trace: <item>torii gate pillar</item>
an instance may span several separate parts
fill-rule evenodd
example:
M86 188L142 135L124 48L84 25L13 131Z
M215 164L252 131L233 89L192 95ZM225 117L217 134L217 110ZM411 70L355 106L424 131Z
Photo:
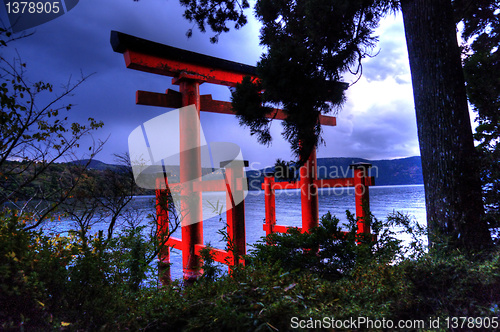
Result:
M311 153L306 163L300 167L300 187L301 199L302 221L302 232L309 232L312 228L317 227L319 223L318 196L318 188L314 181L317 180L317 168L316 147L311 152Z
M182 236L183 244L182 248L183 270L183 276L185 281L189 283L197 279L202 274L201 267L202 263L200 257L196 254L195 245L203 243L202 193L194 190L192 186L194 181L198 181L201 177L200 132L199 122L200 110L200 104L199 81L193 79L183 78L177 79L173 78L173 83L179 85L179 91L182 96L182 106L195 105L197 111L196 116L199 118L193 118L193 112L181 112L179 115L180 137L180 183L189 184L181 187L181 193Z

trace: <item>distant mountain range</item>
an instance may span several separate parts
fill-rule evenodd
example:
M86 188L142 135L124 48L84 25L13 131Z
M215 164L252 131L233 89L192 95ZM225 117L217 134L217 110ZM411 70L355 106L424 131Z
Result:
M350 165L354 163L365 162L372 164L371 176L374 176L376 185L400 185L423 184L421 160L420 156L389 160L373 160L373 161L357 158L318 158L318 168L321 172L321 167L325 167L329 169L335 168L348 169ZM319 172L318 177L322 178L322 174ZM349 177L353 175L350 173Z
M124 170L128 166L112 164L108 164L98 160L93 159L89 161L89 159L83 159L81 160L77 160L68 162L65 164L76 165L86 165L88 162L89 164L87 169L102 171L106 170L110 170L119 172Z
M375 185L400 185L423 184L421 161L419 156L389 160L370 160L358 158L318 158L318 179L329 178L337 178L352 177L352 170L348 167L354 163L364 162L372 164L371 175L375 177ZM249 180L250 185L250 189L259 189L264 179L264 172L274 171L274 166L259 170L247 170L246 174ZM124 166L118 165L107 164L97 160L92 160L89 165L90 169L102 170L109 169L116 171L123 170ZM179 178L179 166L167 166L168 170L171 174L174 181ZM88 160L79 160L70 163L77 164L86 164ZM209 169L203 169L203 174L207 174L212 171Z
M359 158L317 158L318 172L318 179L335 178L344 178L353 176L352 171L349 166L354 163L364 162L372 164L370 175L375 177L375 185L400 185L423 184L421 161L419 156L389 160L370 160ZM264 181L264 172L272 172L275 167L271 167L261 170L251 170L246 172L250 185L251 189L258 189Z

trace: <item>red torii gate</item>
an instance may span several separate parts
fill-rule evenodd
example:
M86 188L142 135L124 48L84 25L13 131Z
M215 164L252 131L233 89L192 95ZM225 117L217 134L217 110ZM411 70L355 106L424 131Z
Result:
M291 182L285 181L279 182L275 182L274 174L265 174L264 182L261 186L265 193L265 222L262 229L266 232L266 236L275 232L282 233L286 233L289 228L295 228L295 226L277 225L276 223L275 190L301 189L302 217L302 232L307 232L312 228L318 226L318 219L310 223L308 218L304 218L304 211L308 211L310 205L304 204L307 193L313 194L317 203L317 189L322 188L333 188L354 187L356 213L357 221L357 234L370 234L370 227L366 222L369 205L369 187L375 184L374 177L368 177L368 171L372 165L368 163L357 163L349 166L353 171L353 178L318 179L316 178L312 179L303 177L301 168L301 177L299 182ZM316 217L318 215L317 208L316 209ZM308 188L307 192L302 189Z
M127 68L173 77L172 83L179 86L179 92L168 89L165 94L137 90L136 95L136 104L172 108L194 105L198 112L202 111L226 114L234 114L230 102L212 100L211 95L200 95L199 87L203 82L233 87L247 76L257 79L255 67L168 46L115 31L111 31L111 44L114 51L123 54ZM166 245L182 249L184 279L188 281L195 279L200 275L200 262L199 253L204 247L201 208L201 191L226 191L226 184L222 182L200 181L191 188L181 186L181 195L190 195L199 206L197 215L187 214L187 226L182 226L182 240L170 237ZM304 232L318 225L318 204L317 189L331 185L331 180L317 180L316 152L314 149L307 162L300 169L300 182L295 186L301 190L302 228ZM246 254L244 211L244 202L227 210L228 235L236 246L238 256ZM180 183L201 177L200 149L192 149L181 153L180 160ZM197 121L184 117L181 112L179 119L180 125L180 151L184 151L183 146L199 146L200 138L200 129ZM266 191L266 229L268 233L279 230L269 204L274 201L274 189L280 189L279 183L268 185L270 180L267 176L263 187ZM223 250L214 249L215 260L224 263L236 264L239 258ZM370 185L373 179L365 180L366 171L362 177L363 188L356 189L357 213L363 199L367 198L368 192L364 185ZM168 225L168 213L158 209L158 228L166 233ZM235 181L244 170L226 167L226 181ZM336 118L320 115L319 121L323 125L336 126ZM287 114L278 109L268 118L285 119ZM160 261L169 262L169 248L161 253ZM166 190L157 190L157 206L164 195ZM166 181L158 183L157 189L168 188ZM170 279L168 269L162 279ZM226 193L229 208L231 193ZM354 186L354 183L344 182L345 185ZM365 233L370 229L359 228ZM362 217L361 211L357 215Z

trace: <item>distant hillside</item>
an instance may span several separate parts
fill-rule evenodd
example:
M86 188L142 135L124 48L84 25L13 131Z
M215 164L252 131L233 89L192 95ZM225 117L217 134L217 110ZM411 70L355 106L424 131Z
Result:
M318 158L318 179L329 178L337 178L352 177L352 170L348 167L354 163L365 162L373 164L371 175L375 177L375 185L400 185L423 184L421 161L419 156L406 158L389 160L370 160L358 158ZM257 189L261 187L265 171L272 171L273 167L260 170L250 170L246 173L249 180L250 189Z
M423 184L421 161L419 156L406 158L389 160L370 160L359 158L318 158L318 178L337 178L352 177L352 171L349 167L352 163L365 162L371 163L373 167L370 174L375 177L375 181L376 185L400 185ZM261 188L264 178L265 171L273 171L274 167L269 167L261 170L247 170L246 174L249 181L250 189L256 190ZM108 169L115 171L123 170L125 166L107 164L97 160L92 160L89 166L90 169L102 171ZM174 183L178 181L179 171L179 166L166 166L167 170L171 175L171 179ZM71 162L71 164L85 164L89 160L80 160ZM202 174L209 174L213 170L204 168Z
M99 171L110 170L116 172L120 172L126 170L127 166L122 165L110 164L105 163L98 160L92 159L88 167L89 170L94 170ZM169 177L169 182L174 183L179 182L180 168L179 166L165 166L165 171L170 174ZM209 175L204 180L209 180L220 179L221 171L212 172L214 171L210 168L202 168L202 175ZM75 165L85 165L88 163L88 159L78 160L69 162L66 164Z
M344 176L352 163L365 162L371 163L373 165L371 175L375 177L375 181L376 185L400 185L423 184L421 161L419 156L406 158L389 160L369 160L358 158L318 158L318 178L328 178L325 173L321 172L323 168L329 171L329 177L346 177ZM337 169L338 176L330 176L335 175ZM349 173L348 177L352 177L352 173Z
M119 171L126 169L126 166L122 165L109 164L102 162L98 160L92 159L89 164L88 169L102 171L106 170ZM87 159L81 159L83 160L79 160L71 161L65 164L76 165L85 165L87 164L89 160Z

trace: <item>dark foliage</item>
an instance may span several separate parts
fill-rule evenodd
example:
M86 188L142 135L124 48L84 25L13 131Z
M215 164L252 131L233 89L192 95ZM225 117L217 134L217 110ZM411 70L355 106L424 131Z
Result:
M200 31L205 32L207 25L216 34L209 39L213 43L217 43L220 33L227 32L231 29L226 24L230 22L234 22L234 28L238 29L248 22L244 13L244 9L248 8L249 4L247 0L237 1L239 0L229 0L225 1L215 0L180 0L181 5L187 8L186 9L183 16L191 22L195 22L197 25ZM190 38L192 34L192 28L185 34Z
M156 244L143 234L143 227L129 229L114 237L112 241L106 241L102 233L90 235L84 240L78 236L47 236L38 231L30 231L25 229L24 225L27 221L24 216L19 216L12 212L2 211L0 217L0 329L14 328L32 330L49 330L67 326L88 331L103 328L110 325L114 326L128 314L138 292L145 287L144 282L150 268L150 254L157 255Z
M489 222L491 227L500 228L500 148L498 141L500 134L500 53L499 49L500 43L500 5L497 1L487 0L469 2L457 2L457 9L462 15L464 26L463 36L471 44L466 49L467 55L464 61L464 70L467 86L467 91L469 100L477 114L477 120L480 125L476 128L475 139L480 143L477 147L480 155L481 171L483 186L483 197Z
M321 127L318 120L320 114L326 114L340 107L344 101L344 91L348 85L339 82L347 70L361 75L361 60L367 56L377 40L372 34L381 17L391 8L395 8L396 4L389 1L340 1L336 2L320 0L302 2L263 0L257 2L255 9L256 15L263 24L261 32L261 43L268 49L257 65L257 71L260 81L254 83L254 87L248 80L239 85L233 95L233 107L240 119L240 123L249 126L252 133L258 134L260 143L270 144L271 140L269 133L269 120L262 119L262 115L271 113L273 109L258 105L276 105L282 108L287 115L284 125L283 137L289 142L296 157L303 163L321 140Z
M106 244L102 234L91 237L86 244L75 237L48 237L36 232L23 229L20 217L3 213L0 217L0 328L35 330L101 330L190 331L205 330L218 331L241 330L246 331L289 330L292 317L310 319L364 317L389 320L443 318L450 316L499 317L500 265L498 252L465 256L452 248L426 253L414 240L405 246L395 236L395 229L418 236L419 231L408 217L398 214L392 215L385 221L372 220L372 227L378 238L365 238L356 246L355 219L351 216L347 234L341 232L337 219L329 215L323 217L322 224L310 234L295 232L271 237L273 245L258 245L246 259L246 267L236 267L230 276L219 276L213 261L207 259L203 268L209 274L188 288L176 282L159 289L156 283L149 288L144 281L147 276L145 258L150 242L139 228L122 234Z
M27 65L19 56L13 60L7 60L2 52L9 44L27 35L14 36L4 28L0 28L0 177L0 206L7 204L23 211L29 210L34 216L32 224L27 226L35 228L59 206L69 195L76 182L69 183L65 188L57 188L58 182L63 179L59 177L56 162L74 155L83 137L90 135L92 131L102 127L104 123L88 118L88 124L70 123L68 111L74 106L64 101L89 77L83 77L74 84L69 82L60 89L53 89L53 85L44 81L30 82L27 76ZM91 158L102 148L102 142L95 144L88 149ZM48 187L40 185L46 182L40 178L51 176ZM24 203L31 200L38 203L28 206Z
M292 161L286 161L279 158L275 161L274 170L274 175L276 180L281 181L296 182L299 177L299 167Z
M277 112L273 108L264 106L264 101L261 94L262 86L260 81L252 82L251 77L244 77L241 83L238 84L236 89L232 94L232 106L237 115L240 125L249 127L251 136L257 134L258 142L265 145L269 145L272 139L270 132L270 126L272 119L265 117L273 112Z

